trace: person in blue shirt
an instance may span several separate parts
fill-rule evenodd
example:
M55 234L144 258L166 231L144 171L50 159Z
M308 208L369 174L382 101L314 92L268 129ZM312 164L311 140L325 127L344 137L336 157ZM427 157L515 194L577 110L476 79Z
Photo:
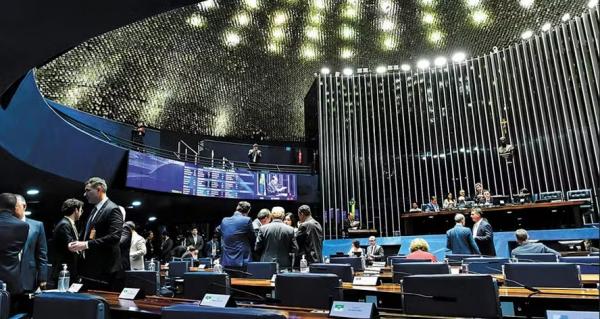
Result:
M239 277L239 274L244 274L247 263L252 260L252 252L256 239L251 219L248 217L251 207L250 203L241 200L238 204L233 216L223 218L218 230L221 235L221 250L222 256L220 262L222 266L231 271L229 275Z
M541 243L536 243L528 241L529 237L527 231L524 229L517 229L515 232L516 239L519 246L512 250L511 255L513 258L517 255L522 254L550 253L552 253L558 256L560 255L558 252L548 247Z
M437 201L437 197L435 196L431 196L431 199L429 203L425 205L425 211L430 212L439 212L440 210L439 205Z
M451 251L454 254L481 254L479 249L473 237L471 230L465 226L465 216L462 214L456 214L454 218L456 225L451 229L447 231L447 249Z

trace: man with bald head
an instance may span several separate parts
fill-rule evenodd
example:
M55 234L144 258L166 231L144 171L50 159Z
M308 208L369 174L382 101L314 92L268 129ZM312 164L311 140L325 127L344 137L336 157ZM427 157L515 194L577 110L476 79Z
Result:
M455 221L455 227L447 231L447 248L454 254L480 254L480 251L473 237L471 230L465 226L465 216L459 213L455 215L454 219Z
M283 219L285 215L285 210L281 207L277 206L272 208L271 213L271 223L265 224L260 227L255 247L256 252L260 255L260 262L277 262L280 268L287 268L292 267L290 253L297 253L298 249L297 243L294 234L294 228L283 223Z

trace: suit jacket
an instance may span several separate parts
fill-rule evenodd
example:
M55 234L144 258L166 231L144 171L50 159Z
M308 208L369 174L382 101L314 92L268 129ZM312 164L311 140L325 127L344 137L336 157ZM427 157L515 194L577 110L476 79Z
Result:
M322 259L323 235L323 231L320 223L311 217L307 217L304 223L299 224L297 234L297 239L299 247L299 259L303 254L308 262L309 263L320 263Z
M255 234L253 228L251 219L236 211L232 217L224 217L220 225L222 252L221 263L224 267L241 267L246 265L251 259L252 249L255 243Z
M453 254L480 254L479 249L474 240L470 229L459 224L456 224L455 227L447 231L447 248L452 251Z
M255 247L256 252L261 255L260 260L262 262L277 262L280 267L287 268L292 267L291 262L290 253L297 253L298 247L294 232L294 228L283 223L283 221L275 218L271 223L261 226Z
M84 251L84 266L81 273L88 277L99 280L107 281L111 282L113 278L121 269L121 263L120 242L122 231L123 219L123 215L117 205L108 199L98 211L95 217L91 215L88 218L90 233L92 229L96 231L94 239L90 239L90 234L86 234L84 240L88 241L88 249Z
M47 273L47 266L48 262L47 255L47 243L43 223L32 219L27 218L25 223L29 224L28 238L24 247L21 259L20 271L22 284L25 291L35 291L41 282L46 282L48 278Z
M513 257L515 257L515 255L522 254L549 253L552 253L558 256L560 255L558 252L548 247L541 243L526 242L512 250L511 255Z
M70 273L71 282L77 281L78 269L78 261L80 254L69 251L68 244L78 240L78 235L76 234L67 217L63 217L56 225L53 231L54 256L52 262L53 268L52 279L56 280L62 268L62 264L66 264Z
M28 236L29 224L14 217L11 211L0 211L0 280L7 284L7 290L12 294L19 294L24 290L20 279L20 269L19 254L25 245Z
M366 253L367 257L372 256L374 261L382 261L384 258L384 250L382 246L378 245L373 246L369 245L366 249Z
M160 255L162 262L166 262L170 261L171 255L172 257L171 253L174 244L172 239L170 237L165 240L162 241L161 246L161 252L160 250L161 256ZM181 256L176 256L179 257Z
M493 230L491 225L487 221L482 219L480 222L478 229L477 227L477 232L474 236L475 241L481 253L481 254L491 256L496 256L495 247L493 237Z
M193 236L188 236L190 237L186 238L186 246L194 246L197 250L199 254L202 254L204 246L204 241L201 235L199 233L196 237L196 242L194 242L194 240Z
M214 245L215 247L215 256L216 258L220 257L221 253L221 247L220 242L219 240L215 241L211 240L207 242L205 246L205 255L208 257L213 257L213 254L212 249Z
M132 232L131 243L129 251L129 257L131 270L144 270L144 257L146 254L146 243L145 239L136 232Z

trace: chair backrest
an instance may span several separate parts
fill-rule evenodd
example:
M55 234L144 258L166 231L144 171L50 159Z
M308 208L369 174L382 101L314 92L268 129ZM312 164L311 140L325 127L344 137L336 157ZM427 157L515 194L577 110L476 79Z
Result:
M362 271L364 270L362 264L362 259L358 257L333 257L335 258L330 258L330 263L333 264L349 264L352 266L354 271Z
M395 255L391 256L388 256L387 259L387 265L390 266L391 266L394 261L395 260L400 259L404 259L407 257L404 255Z
M206 265L206 268L211 268L212 264L212 258L208 257L204 257L202 258L198 258L195 262L199 265Z
M480 274L501 274L503 265L510 262L510 258L494 257L485 257L483 258L467 258L463 259L463 264L467 266L466 270L471 273Z
M183 274L189 271L189 263L186 261L173 261L169 263L169 272L168 270L169 277L174 278L178 278L183 277Z
M494 279L488 275L417 275L405 277L402 283L403 298L402 302L405 314L417 315L455 317L501 318L501 313L497 286Z
M277 275L278 267L276 262L249 262L247 265L247 272L253 275L250 277L253 279L270 279L275 273Z
M416 275L435 274L449 274L451 273L449 264L443 263L432 263L429 261L421 263L408 263L392 264L392 281L395 283L400 283L402 279L408 276Z
M481 257L481 255L473 254L446 254L446 260L447 258L449 264L454 265L462 265L463 260L466 258L474 258Z
M567 263L571 263L579 265L581 274L600 274L600 256L582 256L580 257L561 257L559 262Z
M277 276L275 282L275 298L281 301L281 305L285 306L314 308L323 309L329 309L333 300L342 300L343 295L342 292L340 279L337 275L331 274L299 273L284 273Z
M179 257L171 257L171 261L183 261L183 258Z
M156 271L148 271L125 271L125 287L130 288L139 288L144 295L156 295L160 287L160 277Z
M183 274L184 282L184 298L188 299L201 300L206 293L223 294L230 294L230 280L227 274L223 273L201 272L187 272Z
M398 259L393 259L391 265L393 266L394 264L411 263L429 263L433 262L429 259L415 259L402 258Z
M590 251L589 256L600 256L600 252L596 251L597 252L591 252Z
M264 309L248 308L244 307L236 308L222 308L203 306L199 306L196 304L177 304L169 307L162 308L161 313L161 318L164 319L260 319L285 319L286 317L280 313Z
M552 253L533 253L529 254L517 254L515 255L515 259L519 262L558 262L558 256Z
M543 263L545 262L533 263L508 263L503 266L503 271L505 278L505 286L519 286L526 285L532 287L572 288L581 288L581 282L579 268L576 264L560 263Z
M319 263L315 263L310 265L309 270L310 273L324 273L335 274L344 282L353 282L353 276L352 267L348 264L333 264Z
M48 292L37 295L34 301L33 317L37 319L71 318L75 313L77 318L86 319L102 319L109 318L109 310L108 306L102 298L92 295L79 293L77 294L62 292Z

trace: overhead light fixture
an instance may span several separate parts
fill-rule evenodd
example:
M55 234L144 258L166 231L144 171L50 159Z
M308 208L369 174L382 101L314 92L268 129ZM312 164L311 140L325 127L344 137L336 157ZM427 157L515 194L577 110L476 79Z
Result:
M477 10L472 13L472 17L473 21L476 25L480 25L485 23L486 22L488 18L488 14L483 10Z
M315 40L319 38L320 33L318 28L314 26L309 26L305 29L305 33L308 38L311 39Z
M148 218L148 221L152 222L157 220L157 217L153 216L152 216Z
M381 0L379 6L381 11L385 13L390 11L392 7L392 5L391 1L387 0Z
M401 68L401 70L406 72L411 70L411 66L408 64L402 64L400 68Z
M130 204L133 205L131 206L138 207L142 205L142 202L138 200L134 201Z
M245 12L241 12L236 16L236 20L239 26L246 26L249 24L250 20L250 16Z
M33 213L31 211L25 211L25 216L29 216Z
M467 0L466 2L467 6L471 7L475 7L479 5L480 4L480 0Z
M282 39L285 35L283 29L279 28L274 28L271 33L272 37L277 40L278 40Z
M355 33L353 28L345 24L341 26L341 35L343 39L350 39L354 36L354 32Z
M387 71L387 67L382 65L383 66L379 66L376 68L376 72L380 74L385 73Z
M321 68L320 72L325 75L330 74L330 69L328 67L324 67L322 68Z
M192 14L186 21L187 23L192 26L198 28L204 27L207 23L206 18L203 16L196 14Z
M233 47L238 45L239 44L241 40L239 35L237 33L233 32L227 32L225 36L225 41L226 45Z
M531 30L527 30L525 31L521 34L521 38L525 40L531 38L533 34L533 31Z
M395 48L396 46L396 42L394 38L390 36L386 36L383 40L383 48L387 50L390 50Z
M306 45L301 49L301 53L302 57L308 60L311 60L317 57L317 52L314 46L310 45Z
M587 7L591 9L597 6L599 2L598 0L590 0L588 3Z
M534 0L519 0L519 4L524 8L529 8L533 6L534 2Z
M466 54L463 52L456 52L452 57L453 62L457 62L456 63L464 61L466 58Z
M545 23L541 26L541 30L545 32L550 30L552 27L551 23L547 23L549 22Z
M348 48L343 48L341 51L341 58L346 59L348 59L352 58L354 54L352 50Z
M393 30L395 25L394 24L392 21L388 19L384 19L381 23L381 30L385 31L389 31Z
M424 14L422 19L424 24L433 24L435 21L435 17L433 13L428 12Z
M426 59L422 59L417 62L417 67L420 69L425 69L429 67L430 66L430 62Z
M343 74L347 76L349 76L353 74L353 72L352 68L344 68L343 70Z
M251 9L257 9L259 6L259 0L245 0L243 1L246 6Z
M287 20L288 18L286 13L284 12L278 12L276 13L275 14L273 20L274 25L279 26L279 25L283 25Z
M429 38L430 42L435 43L437 43L442 40L443 36L441 32L436 30L430 33Z
M434 0L422 0L420 1L421 5L426 6L433 6L434 2Z
M38 195L40 191L37 189L30 189L26 191L26 194L28 195L35 196L33 195Z
M441 56L439 57L438 57L434 60L434 64L438 67L441 67L447 64L447 59L445 57Z
M565 14L561 17L561 19L564 23L565 22L569 20L570 20L571 16L569 13L567 13Z

